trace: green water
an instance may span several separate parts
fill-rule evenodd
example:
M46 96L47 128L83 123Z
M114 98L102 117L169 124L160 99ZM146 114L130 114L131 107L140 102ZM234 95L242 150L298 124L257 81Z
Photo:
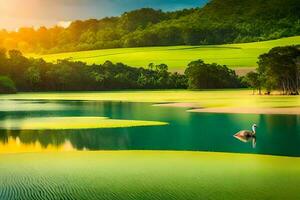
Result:
M292 156L300 157L300 116L294 115L265 115L188 113L182 108L177 108L155 107L148 103L101 102L97 101L1 101L0 106L0 152L12 152L16 149L20 152L49 150L54 151L121 150L179 150L198 151L229 152ZM5 126L1 126L1 121L18 119L19 120L35 117L82 117L86 116L105 117L115 119L160 121L170 123L166 126L158 126L104 129L80 130L37 130L33 131L29 130L5 130ZM240 130L247 129L251 129L251 125L255 123L258 125L257 134L257 143L256 148L252 148L251 143L244 143L234 138L233 135Z
M201 199L222 200L282 199L293 200L300 199L299 189L300 185L300 147L300 116L271 115L222 114L190 113L182 108L155 107L148 103L131 103L88 101L10 101L0 101L0 200L80 199L127 200L197 200ZM44 122L48 119L57 123L57 127L62 127L67 124L57 119L71 120L68 124L77 123L81 119L89 119L94 120L104 116L109 119L126 120L136 120L165 122L169 125L122 128L58 130L50 122L52 130L21 130L29 119L40 119L39 123ZM244 143L234 138L233 134L242 129L250 129L253 123L258 124L256 148L252 148L251 143ZM279 156L264 156L255 154L281 155ZM9 130L8 127L16 127L20 130ZM80 121L80 125L87 126L86 122ZM234 154L212 152L234 152ZM149 151L130 151L132 150L151 150ZM151 151L153 150L169 150L167 151Z

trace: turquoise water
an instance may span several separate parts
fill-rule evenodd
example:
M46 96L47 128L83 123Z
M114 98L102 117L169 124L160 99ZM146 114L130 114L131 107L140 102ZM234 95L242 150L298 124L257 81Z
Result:
M51 149L55 151L96 150L177 150L200 151L225 152L277 155L292 156L300 156L300 115L265 115L243 114L224 114L190 113L183 108L178 108L156 107L148 103L101 102L97 101L3 101L0 105L0 121L8 119L22 119L30 117L87 116L91 116L108 117L114 119L146 120L168 122L167 126L140 127L128 128L101 129L83 130L50 130L44 131L38 130L34 131L22 130L17 131L9 130L0 127L0 151L8 152L18 148L22 151L26 151L30 150L34 151L38 148L44 150ZM244 129L251 129L251 125L255 123L258 125L257 134L257 143L256 148L252 147L251 143L244 143L234 138L233 134Z

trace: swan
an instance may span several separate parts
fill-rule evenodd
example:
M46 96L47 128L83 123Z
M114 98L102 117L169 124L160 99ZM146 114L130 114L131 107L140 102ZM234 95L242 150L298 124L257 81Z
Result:
M257 126L258 125L254 124L252 126L252 131L248 130L242 130L235 134L234 137L238 139L243 142L249 142L251 139L252 141L253 148L255 148L256 144L256 130Z

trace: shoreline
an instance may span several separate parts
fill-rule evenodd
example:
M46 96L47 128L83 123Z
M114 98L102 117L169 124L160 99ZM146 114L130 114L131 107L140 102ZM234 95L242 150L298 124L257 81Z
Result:
M118 155L116 154L141 155L148 155L152 154L163 155L172 155L176 156L179 155L183 155L196 156L196 157L201 156L206 156L210 157L215 156L222 157L226 156L237 157L259 158L282 159L298 159L300 162L300 157L298 156L279 155L269 154L247 153L237 152L215 151L200 151L178 150L91 150L85 151L81 150L67 151L56 151L52 150L54 151L35 151L13 152L0 152L0 158L4 156L11 156L30 155L28 156L35 154L45 155L68 154L109 154L114 155L112 154Z
M194 103L182 103L179 102L175 103L169 103L153 104L153 106L162 107L169 107L184 108L188 108L187 112L204 113L211 113L238 114L263 114L282 115L300 115L300 107L296 107L270 108L253 108L239 107L241 108L235 107L214 107L208 108L200 107L198 104Z
M23 93L8 95L0 95L0 101L2 108L7 106L5 100L42 100L46 100L65 101L69 100L74 101L106 101L119 102L142 103L148 103L154 106L180 108L184 109L190 112L223 113L257 114L272 114L295 115L300 115L300 96L283 96L274 94L269 96L261 95L252 95L252 91L248 89L230 89L226 90L205 90L201 91L179 90L156 90L124 91L86 92L60 92L38 93Z
M196 103L180 102L176 102L172 103L173 102L169 103L160 103L154 104L151 106L160 107L171 107L182 108L197 109L201 109L201 107Z
M295 107L291 108L208 108L192 109L187 111L189 112L208 113L219 113L238 114L261 114L280 115L300 115L300 107Z

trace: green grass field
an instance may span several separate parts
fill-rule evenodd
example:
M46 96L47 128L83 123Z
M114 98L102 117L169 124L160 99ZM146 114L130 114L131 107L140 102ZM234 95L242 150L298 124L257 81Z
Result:
M300 158L295 158L239 154L194 152L130 151L98 151L100 152L36 153L10 154L0 154L0 199L67 199L138 200L162 199L179 200L206 199L220 200L227 199L234 200L267 199L277 200L286 199L293 200L300 199L299 189L300 185Z
M300 36L296 36L296 37L282 38L283 39L261 42L237 44L215 45L189 46L179 46L157 47L129 48L125 48L101 50L88 51L65 53L45 55L28 55L36 58L41 57L48 61L54 62L58 59L70 58L75 61L82 61L92 65L94 63L101 64L108 60L115 62L122 62L131 66L140 67L146 67L150 63L160 64L163 63L167 64L172 71L180 71L184 70L189 62L199 59L203 59L205 62L223 64L233 68L251 68L256 67L257 58L260 54L268 52L272 48L278 46L295 45L300 44Z

